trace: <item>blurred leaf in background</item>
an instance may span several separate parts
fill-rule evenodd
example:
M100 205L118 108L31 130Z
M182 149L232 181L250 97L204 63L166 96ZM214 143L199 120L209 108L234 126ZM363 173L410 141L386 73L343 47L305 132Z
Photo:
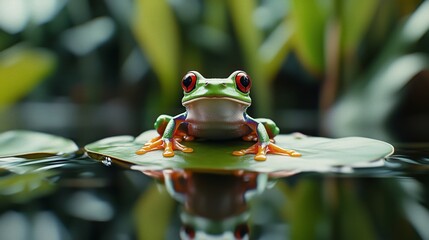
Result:
M136 1L135 16L132 27L136 35L137 40L151 63L158 77L164 97L159 99L161 106L170 104L177 99L177 88L179 88L179 81L181 78L179 70L180 68L180 39L178 31L178 27L173 14L172 10L166 1L162 0L157 1L143 0Z
M0 0L0 28L7 32L11 34L15 34L25 30L28 25L40 25L50 21L63 8L67 1L68 0L16 0L12 1L6 0Z
M164 239L168 232L168 227L170 223L172 214L174 212L176 205L175 201L171 198L164 186L157 185L154 182L140 197L137 201L134 207L134 214L133 214L135 221L138 239ZM155 220L156 224L153 224Z
M2 123L3 128L19 127L61 133L65 132L84 143L113 134L134 134L152 127L153 121L160 113L174 114L184 110L180 105L181 90L179 84L181 78L188 70L198 70L206 77L225 77L238 68L250 73L254 84L252 90L254 116L267 117L272 116L283 129L317 134L320 127L323 131L318 134L328 134L335 136L361 135L360 129L368 124L385 125L389 115L403 100L400 94L392 94L393 80L379 80L380 76L390 77L392 73L381 73L389 70L394 62L401 63L400 58L417 52L422 60L428 56L427 38L427 1L413 0L395 0L386 5L384 0L342 1L250 0L238 1L194 0L156 1L140 0L132 1L42 0L20 0L14 1L0 0L0 79L1 89L0 104L14 106L10 116L26 116L26 121L8 120L17 124ZM363 100L347 107L340 107L347 99L367 97L370 92L392 97L373 103L375 109L383 109L388 105L389 111L378 112L378 118L362 118ZM36 125L38 119L48 114L54 103L69 113L73 112L74 119L55 123L55 117L41 127ZM24 109L35 109L26 106L36 102L43 104L37 115ZM418 69L405 77L410 78L415 73L425 69L423 62ZM408 89L409 79L405 79L399 90ZM347 117L355 120L346 125ZM392 136L384 131L382 138ZM347 115L352 109L356 115ZM385 100L392 103L383 106ZM12 76L16 81L8 81Z
M45 79L48 75L52 73L55 68L56 62L55 56L47 50L36 48L32 48L24 46L16 46L0 52L0 106L3 107L8 106L23 97L35 87L39 83Z
M324 36L328 15L330 10L329 8L333 1L321 1L311 0L307 1L291 0L292 7L291 16L291 20L295 29L293 37L294 41L294 48L303 64L311 71L315 73L320 73L324 68Z
M241 67L252 76L254 83L254 90L256 110L259 114L269 114L271 110L271 100L269 83L279 70L284 59L287 54L290 40L290 30L283 20L287 10L285 2L277 0L271 6L266 2L260 4L256 1L204 1L201 6L179 1L172 3L161 1L155 2L142 0L137 2L137 9L133 23L133 28L137 39L144 53L148 58L160 82L164 100L170 103L177 101L177 95L179 86L180 74L193 69L201 71L217 72L215 77L223 77L219 74L228 74ZM265 34L260 23L262 21L272 21L273 30L268 30ZM213 64L214 59L209 59L210 55L205 53L206 50L216 51L216 58L222 62ZM230 49L228 40L237 37L238 49ZM275 15L265 14L279 6L284 10ZM229 28L224 26L229 16L232 26ZM212 68L217 64L223 67L218 70ZM237 67L234 68L225 64L230 62ZM190 13L188 17L183 14L183 10ZM262 14L264 18L258 18L258 14ZM202 53L203 59L199 58ZM203 19L198 22L198 18ZM204 69L194 69L199 67Z
M417 48L419 42L429 31L429 5L427 1L412 1L402 6L401 0L387 6L380 1L304 1L292 1L291 21L295 29L293 37L293 48L301 62L315 77L321 80L319 108L323 125L321 126L322 134L331 134L335 136L361 135L386 139L392 139L386 128L388 118L394 109L402 99L400 91L405 88L408 82L421 72L428 69L427 59L428 55L427 49ZM406 57L409 52L420 53L417 55ZM401 23L403 18L407 19L405 23Z
M416 11L411 14L405 22L398 27L381 50L379 55L373 62L367 71L361 73L355 77L355 84L351 85L331 110L329 118L325 121L332 133L337 136L341 136L359 133L366 136L370 136L385 139L392 139L392 135L387 130L386 122L389 117L402 99L403 94L400 93L414 77L421 72L429 69L429 58L428 53L421 52L413 49L421 38L429 32L429 2L425 1L420 5ZM426 101L420 103L429 107ZM424 130L423 125L420 130Z
M429 213L422 203L423 193L423 184L413 178L358 178L348 177L350 178L310 175L310 174L297 180L285 179L287 183L279 188L287 200L282 208L284 224L290 226L289 236L293 239L331 239L335 238L344 239L426 239L429 237L429 232L423 223L426 223L429 218Z

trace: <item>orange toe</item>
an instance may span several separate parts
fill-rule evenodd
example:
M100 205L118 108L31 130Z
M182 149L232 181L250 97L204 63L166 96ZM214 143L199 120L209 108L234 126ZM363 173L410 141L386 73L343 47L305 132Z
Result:
M236 156L242 156L246 154L255 154L254 160L259 161L265 161L267 158L266 154L268 153L273 154L285 155L293 157L299 157L302 155L294 150L290 150L282 148L270 141L267 145L263 145L258 142L246 149L238 150L240 151L234 151L232 154Z
M170 140L168 139L163 139L160 137L156 137L148 142L148 143L144 144L144 146L135 152L136 154L141 155L146 153L150 151L159 150L163 150L163 156L166 157L172 157L175 155L174 150L180 150L180 151L188 153L193 152L193 149L180 144L178 139L174 138Z

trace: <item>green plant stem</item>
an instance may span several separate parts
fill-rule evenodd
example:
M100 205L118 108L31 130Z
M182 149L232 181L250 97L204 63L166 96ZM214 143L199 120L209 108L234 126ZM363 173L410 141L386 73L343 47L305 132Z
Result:
M322 116L323 117L333 104L336 98L338 86L339 76L340 52L340 47L341 25L337 18L334 18L328 21L326 30L325 51L326 64L325 69L325 78L321 89L320 104L320 108Z

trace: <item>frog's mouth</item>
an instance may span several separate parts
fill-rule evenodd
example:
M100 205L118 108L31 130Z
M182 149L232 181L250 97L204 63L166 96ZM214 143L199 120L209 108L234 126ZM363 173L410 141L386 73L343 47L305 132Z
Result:
M249 102L247 102L233 98L227 97L219 97L213 96L215 97L201 97L189 100L182 103L183 106L187 107L187 105L201 101L208 101L206 100L212 101L210 100L217 101L228 102L237 103L246 107L248 107L252 104Z

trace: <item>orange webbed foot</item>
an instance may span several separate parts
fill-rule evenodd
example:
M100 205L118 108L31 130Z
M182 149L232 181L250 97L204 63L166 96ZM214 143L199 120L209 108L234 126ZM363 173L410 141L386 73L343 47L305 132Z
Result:
M176 154L174 154L174 150L180 150L180 151L188 153L193 152L193 149L185 146L180 143L179 144L179 140L175 138L171 139L164 139L160 136L152 139L141 148L135 152L137 153L135 154L142 155L150 151L159 150L164 150L163 155L165 157L172 157Z
M255 154L254 160L259 161L265 161L267 157L266 156L267 153L277 154L281 155L285 155L293 157L299 157L302 155L294 150L290 150L282 148L270 141L268 144L262 144L258 142L248 148L233 152L233 155L240 156L242 156L246 154Z

